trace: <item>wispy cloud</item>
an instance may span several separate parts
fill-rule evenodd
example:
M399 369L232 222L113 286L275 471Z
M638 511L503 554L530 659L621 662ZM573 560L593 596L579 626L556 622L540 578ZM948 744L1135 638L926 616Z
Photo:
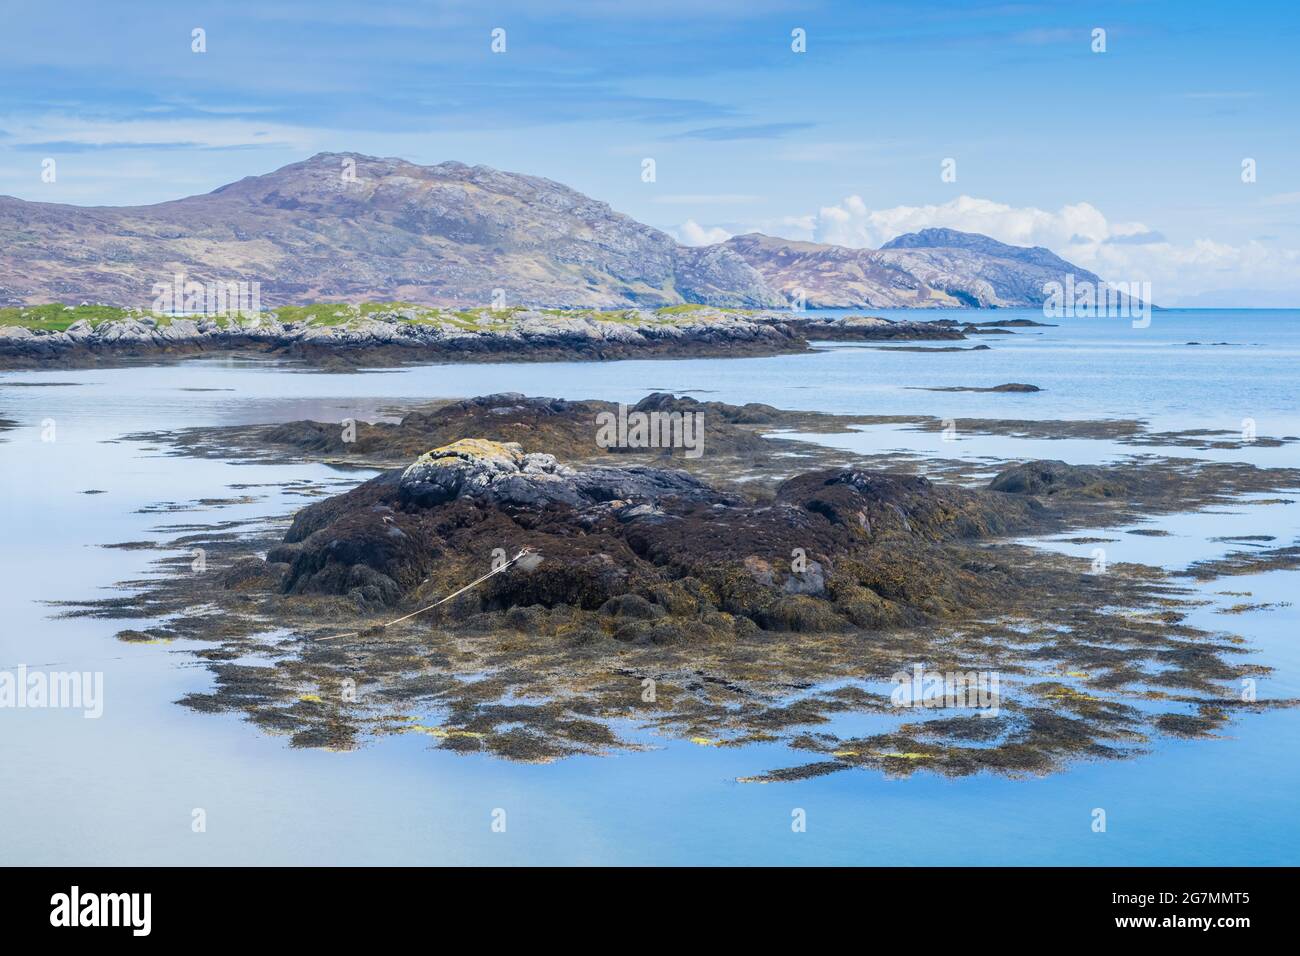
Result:
M725 141L779 139L816 126L810 122L784 122L730 126L714 126L690 130L665 136L666 140L692 140Z
M799 142L784 146L775 153L773 158L783 161L813 163L834 163L858 160L865 154L884 151L899 144L885 139L870 142Z
M674 194L654 197L653 202L660 204L679 205L724 205L757 203L762 201L763 197L757 195L743 194Z
M316 141L313 131L300 127L235 119L169 119L129 120L118 122L67 115L52 114L32 117L0 117L0 121L10 133L8 147L20 151L78 152L92 150L146 149L165 151L181 149L281 148L310 149Z
M1039 46L1072 42L1076 43L1089 36L1089 31L1085 29L1057 28L1039 28L1011 33L1005 38L1013 43L1034 46Z
M1226 100L1236 100L1254 98L1260 95L1257 91L1205 91L1183 93L1184 98L1196 100L1209 100L1213 101Z
M1167 242L1166 238L1160 231L1143 231L1130 234L1122 234L1109 236L1103 241L1112 245L1141 245Z

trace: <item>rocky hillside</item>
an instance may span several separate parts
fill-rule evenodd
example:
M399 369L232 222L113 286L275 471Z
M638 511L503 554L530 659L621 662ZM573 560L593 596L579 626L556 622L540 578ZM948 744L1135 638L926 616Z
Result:
M489 306L497 289L504 291L504 305L579 306L669 305L690 301L722 306L762 306L779 304L755 271L727 249L682 247L667 235L613 211L609 206L552 181L453 162L424 167L403 160L323 153L266 175L246 178L206 194L145 207L77 207L0 198L0 304L91 301L128 307L149 307L153 285L180 271L195 281L259 281L263 306L334 300L398 300L432 305Z
M948 229L929 229L897 237L878 250L858 249L749 234L734 237L724 243L762 275L771 288L789 298L802 289L807 307L885 308L940 307L1037 307L1045 300L1043 285L1049 281L1063 282L1065 274L1073 274L1076 281L1102 282L1095 274L1067 262L1046 249L1010 246L985 236Z
M861 250L745 235L713 246L689 247L553 180L450 162L427 166L348 153L323 153L267 174L247 178L202 195L141 207L77 207L0 197L0 305L91 302L130 308L150 308L156 283L169 283L177 273L200 283L259 282L262 307L329 301L401 301L426 305L620 308L698 303L722 307L781 307L795 289L804 289L808 306L888 307L1032 305L1042 301L1041 283L1069 271L1088 277L1045 250L1013 248L983 237L937 229L898 238L881 250Z

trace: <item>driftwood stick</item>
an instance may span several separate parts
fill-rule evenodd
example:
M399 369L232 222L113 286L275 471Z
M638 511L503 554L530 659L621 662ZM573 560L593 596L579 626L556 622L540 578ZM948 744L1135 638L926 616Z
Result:
M434 603L393 620L376 626L381 630L402 622L433 609L469 590L491 577L504 571L526 555L533 553L531 548L525 547L508 561ZM334 635L316 639L321 642L359 636L366 631L359 631L338 635Z

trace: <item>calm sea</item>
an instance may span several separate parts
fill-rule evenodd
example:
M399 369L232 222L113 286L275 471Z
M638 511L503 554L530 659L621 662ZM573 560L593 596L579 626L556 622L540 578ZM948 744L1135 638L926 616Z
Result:
M173 457L126 434L194 425L297 419L375 418L393 403L505 391L631 402L654 390L841 413L1052 419L1139 418L1162 430L1217 428L1238 432L1249 418L1260 436L1300 435L1296 383L1300 357L1300 311L1158 311L1144 330L1117 319L1063 320L1060 326L978 338L989 351L919 353L837 344L813 354L751 359L433 366L360 374L327 374L223 359L135 369L0 373L0 416L18 424L0 437L0 578L4 583L0 669L94 670L104 674L104 716L90 721L74 710L0 709L0 860L15 863L453 863L1300 864L1294 795L1300 790L1300 710L1244 715L1215 740L1158 739L1150 756L1124 762L1082 763L1046 778L895 779L854 770L794 784L743 786L735 778L801 761L777 745L718 750L646 734L656 750L530 766L433 750L410 734L345 753L294 749L234 717L201 716L173 703L185 693L210 687L211 675L178 644L127 646L113 640L115 631L148 622L53 619L45 601L109 596L112 583L149 573L150 552L103 549L99 544L172 538L160 525L285 513L303 502L270 487L253 503L191 513L137 513L158 502L232 497L231 484L342 477L320 465L253 465ZM1226 548L1210 539L1227 534L1270 534L1289 544L1300 535L1300 504L1237 507L1159 520L1172 537L1128 537L1111 561L1142 561L1177 568ZM940 448L937 435L890 426L824 439L861 450L902 449L984 458L1049 457L1095 462L1146 450L1099 441L966 437ZM1221 598L1191 614L1190 624L1242 634L1277 674L1260 684L1261 696L1300 696L1300 631L1294 606L1225 617ZM1254 603L1286 602L1297 592L1293 571L1231 578L1231 590L1252 592ZM1297 467L1300 445L1237 451L1163 453ZM1030 395L927 392L915 387L988 386L1027 382L1046 390ZM960 313L961 321L1043 317L1037 312ZM508 832L490 831L493 808L509 811ZM1106 808L1108 832L1091 832L1091 812ZM806 811L807 832L791 832L792 809ZM190 829L195 808L206 811L206 833Z

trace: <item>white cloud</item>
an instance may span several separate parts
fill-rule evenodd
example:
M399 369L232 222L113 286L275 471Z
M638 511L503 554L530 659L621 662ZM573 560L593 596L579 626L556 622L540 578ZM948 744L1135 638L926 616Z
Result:
M871 209L860 196L852 195L811 215L704 226L692 218L674 230L678 241L690 246L721 242L734 234L755 231L791 239L808 240L857 248L876 248L901 234L937 227L983 234L1015 246L1044 246L1067 260L1114 282L1151 282L1153 299L1160 305L1194 304L1195 297L1223 290L1223 298L1246 308L1254 301L1274 305L1281 300L1300 304L1300 251L1256 240L1238 246L1206 238L1174 242L1143 222L1109 220L1101 210L1086 202L1065 205L1055 211L1009 205L964 195L942 204ZM1273 206L1291 203L1293 194L1280 194L1265 201Z
M720 227L703 227L691 218L674 230L677 240L681 243L688 246L700 246L720 243L730 238L733 234Z
M1260 293L1290 293L1282 298L1300 304L1300 250L1279 248L1255 240L1236 247L1206 238L1184 243L1159 242L1141 245L1090 244L1073 246L1058 251L1067 259L1113 281L1148 281L1152 283L1153 298L1158 304L1171 306L1203 294L1226 289L1248 289ZM1253 303L1242 300L1235 303L1246 308ZM1277 296L1264 296L1272 301Z
M899 235L931 227L944 227L984 234L1014 245L1057 247L1068 244L1077 237L1100 243L1113 235L1126 235L1147 231L1139 223L1112 227L1100 211L1088 203L1069 205L1054 213L1031 207L1016 207L964 195L940 205L901 206L880 210L869 209L861 197L853 195L837 205L820 208L814 232L816 241L855 247L874 248Z
M1110 222L1100 210L1086 202L1063 206L1055 212L1031 207L1017 207L964 195L943 204L871 210L859 195L818 210L813 231L815 241L862 248L875 248L899 235L932 227L943 227L983 234L1015 246L1045 246L1071 262L1095 272L1111 281L1151 281L1155 302L1168 306L1217 289L1253 289L1292 293L1294 301L1300 302L1300 250L1282 249L1256 240L1237 246L1207 239L1173 243L1140 222ZM1285 194L1274 201L1283 203L1290 198ZM1123 240L1149 236L1137 242Z
M818 218L813 215L789 216L758 220L729 221L709 226L702 225L693 218L678 226L667 230L683 245L705 245L724 241L735 235L754 232L796 240L812 241Z

